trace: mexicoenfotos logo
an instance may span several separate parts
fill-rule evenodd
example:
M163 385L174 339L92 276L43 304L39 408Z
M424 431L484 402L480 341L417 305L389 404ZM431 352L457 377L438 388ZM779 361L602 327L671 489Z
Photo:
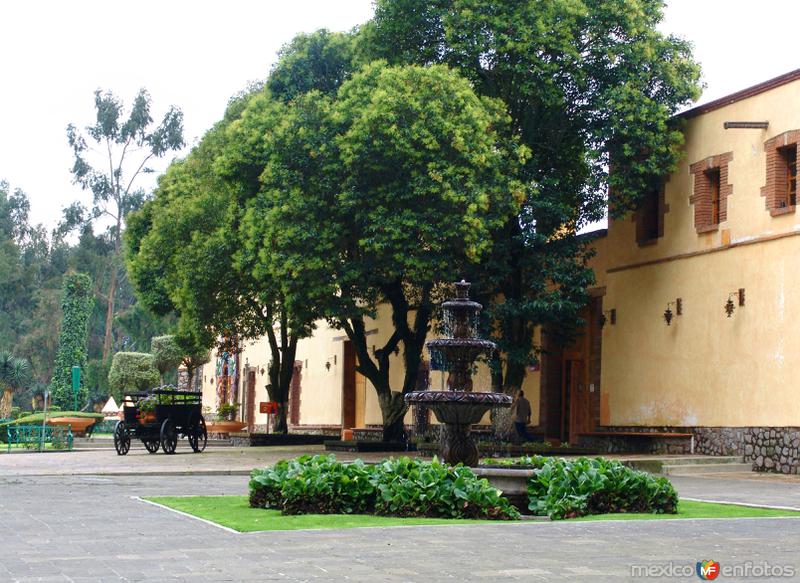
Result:
M704 561L698 561L696 564L696 573L701 580L714 580L720 575L720 566L719 562L708 560Z

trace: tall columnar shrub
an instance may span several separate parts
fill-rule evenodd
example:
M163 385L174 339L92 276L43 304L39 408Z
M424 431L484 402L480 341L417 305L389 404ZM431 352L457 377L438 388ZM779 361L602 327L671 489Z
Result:
M62 319L58 350L50 389L52 394L53 403L63 409L71 409L73 405L72 382L72 366L85 367L87 354L88 325L94 302L91 278L85 274L77 273L64 276L61 301ZM86 386L81 386L77 396L79 406L86 402L87 394Z
M132 352L118 352L114 355L108 379L112 394L118 402L123 397L124 393L145 391L158 385L160 381L159 371L155 368L155 360L152 354Z

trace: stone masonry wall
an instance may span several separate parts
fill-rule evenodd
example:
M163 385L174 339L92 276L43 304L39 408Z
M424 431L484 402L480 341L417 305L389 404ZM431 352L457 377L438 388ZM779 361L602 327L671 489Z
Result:
M695 454L714 455L729 455L742 456L745 463L752 463L754 471L764 471L788 474L800 474L800 427L637 427L633 426L623 427L604 427L609 431L669 432L690 433L694 436L694 450ZM660 451L659 439L652 439L653 445L649 449L649 453L678 453L665 450ZM617 438L607 438L617 448L606 451L620 451L619 447L625 444L615 443Z

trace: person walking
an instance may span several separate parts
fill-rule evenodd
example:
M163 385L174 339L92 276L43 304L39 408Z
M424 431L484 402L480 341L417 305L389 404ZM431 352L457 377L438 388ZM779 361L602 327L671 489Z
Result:
M524 392L520 390L512 406L513 423L516 431L520 438L526 441L533 441L536 439L527 432L527 425L529 424L531 415L531 407L529 402L524 396Z

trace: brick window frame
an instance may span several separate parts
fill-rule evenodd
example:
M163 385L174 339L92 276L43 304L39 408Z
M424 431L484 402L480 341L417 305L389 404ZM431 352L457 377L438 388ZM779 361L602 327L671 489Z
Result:
M733 192L732 186L728 181L729 172L728 168L733 156L733 152L727 152L722 154L711 156L690 165L690 173L693 177L693 192L689 202L694 205L694 225L698 234L716 231L721 223L727 220L727 199ZM714 221L713 213L712 190L711 178L717 171L719 175L718 221Z
M761 190L761 195L765 197L765 205L771 216L778 216L795 212L796 205L788 204L786 172L787 174L787 163L784 153L786 149L793 146L797 149L800 141L800 130L790 130L772 138L764 143L764 148L766 155L766 180L765 185ZM795 163L797 155L795 151Z
M637 210L633 213L632 218L636 227L636 241L639 246L646 246L655 244L659 238L663 237L664 233L664 223L665 215L669 210L669 206L665 201L665 181L660 181L658 186L645 193L644 197L655 197L655 201L647 201L643 198ZM645 213L650 213L654 212L656 216L645 217ZM655 206L650 206L655 202ZM653 220L656 224L651 224Z

